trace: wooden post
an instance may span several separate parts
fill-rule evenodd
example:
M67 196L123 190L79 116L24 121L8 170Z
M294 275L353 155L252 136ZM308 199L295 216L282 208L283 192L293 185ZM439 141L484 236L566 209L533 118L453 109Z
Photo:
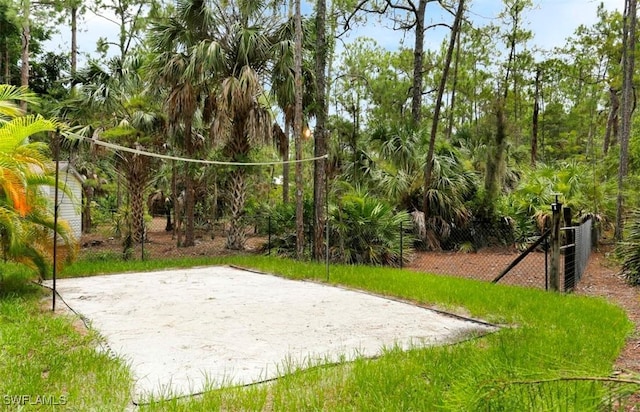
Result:
M560 229L562 204L558 202L557 195L556 198L556 203L551 204L552 214L550 241L551 245L550 246L551 255L550 260L550 275L549 280L551 291L558 291L560 288L559 266L560 268Z

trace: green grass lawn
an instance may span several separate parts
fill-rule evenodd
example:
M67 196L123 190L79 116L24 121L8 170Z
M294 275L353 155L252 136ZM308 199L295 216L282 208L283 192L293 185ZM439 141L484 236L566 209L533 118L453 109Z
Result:
M421 303L440 309L505 325L499 332L455 345L404 351L391 350L376 359L364 359L338 365L291 371L285 377L264 385L208 391L202 396L186 399L162 401L140 406L139 410L256 410L297 411L302 410L405 411L409 410L492 411L562 411L617 410L617 399L624 399L624 393L639 389L639 385L597 380L611 375L613 363L633 327L621 309L600 299L506 286L392 269L357 266L331 266L329 282ZM12 411L11 396L29 395L31 400L40 395L51 401L63 398L65 405L57 405L55 410L123 410L130 404L131 377L125 363L94 350L99 344L99 337L74 326L74 318L51 315L49 299L43 303L44 290L25 282L30 273L5 265L0 286L0 375L0 404ZM107 261L77 262L60 276L90 275L107 272L135 271L214 264L233 264L293 278L326 281L325 265L274 258L250 256L229 258L117 263ZM51 406L27 405L27 410L51 410Z

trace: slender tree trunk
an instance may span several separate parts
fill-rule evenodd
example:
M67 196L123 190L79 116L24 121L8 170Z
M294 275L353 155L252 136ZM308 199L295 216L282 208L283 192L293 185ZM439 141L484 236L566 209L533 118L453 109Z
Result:
M286 161L283 165L283 182L282 180L283 188L282 195L284 204L288 204L290 200L289 188L290 184L290 163L287 163L290 157L289 152L290 150L289 145L291 133L291 123L285 120L285 129L284 133L286 137L283 142L285 147L282 148L283 156L283 161Z
M610 102L610 108L607 121L604 139L603 144L603 153L606 155L608 152L609 148L613 146L616 142L618 138L618 116L620 104L618 96L618 91L611 86L609 90Z
M317 49L316 56L316 103L317 107L316 126L314 135L315 143L314 151L315 157L321 157L327 153L326 134L327 107L326 102L326 75L327 55L326 30L326 0L318 0L316 10L316 45ZM326 221L325 210L325 197L326 161L317 159L314 164L314 247L313 258L320 261L324 256L325 230Z
M132 228L132 240L137 243L144 241L144 182L135 175L130 183L129 181L131 206L131 215L132 223L130 227Z
M426 162L425 167L425 175L423 192L423 210L425 217L427 223L430 216L429 209L429 191L431 186L434 150L438 127L440 111L442 101L455 45L464 12L464 8L465 0L459 0L458 6L455 17L451 33L448 47L435 105Z
M91 204L93 199L94 189L91 185L83 185L83 190L84 198L82 204L82 233L87 234L91 232L92 225L91 208Z
M296 160L301 160L302 156L302 143L301 139L302 131L302 36L301 9L301 0L295 0L295 40L294 63L295 102L294 125L294 140L295 144ZM304 227L303 188L302 163L298 161L295 165L296 197L296 255L298 259L302 259L304 250Z
M498 100L496 111L496 123L495 146L489 151L485 177L485 190L484 209L485 217L489 216L493 213L494 202L500 193L502 181L504 173L505 153L507 140L505 111L504 104L504 100Z
M4 82L7 84L11 84L10 71L10 57L8 43L7 39L5 39L4 63Z
M30 42L31 38L30 25L30 12L31 0L22 0L22 29L21 52L21 86L25 87L29 87L30 63ZM20 106L22 110L26 111L27 107L27 103L24 101L20 101Z
M425 33L425 18L426 8L428 0L419 0L416 18L415 33L414 56L413 78L412 89L412 119L414 127L419 127L422 116L421 112L422 104L423 78L424 37Z
M461 30L458 30L456 41L456 48L454 66L452 86L451 95L451 101L449 115L449 120L447 130L447 140L450 141L452 136L454 119L455 104L457 88L458 76L458 72L460 56L461 42Z
M3 47L0 59L0 71L4 76L1 81L6 84L11 84L8 80L6 75L8 62L8 51L7 49L8 43L5 36L5 38L3 43ZM4 70L1 69L4 68Z
M633 84L633 79L635 68L636 26L637 18L636 14L637 4L636 0L625 0L625 7L623 47L623 78L621 108L620 159L619 161L617 202L615 231L614 235L616 240L620 241L623 237L624 215L624 197L625 179L628 173L628 149L631 132L632 122L631 122L633 111L635 106Z
M539 66L536 71L535 84L534 99L534 103L532 121L531 151L531 166L535 167L537 160L538 132L539 120L539 111L540 107L539 103L540 93L540 82L541 70Z
M75 75L77 68L77 18L78 8L75 4L71 8L71 69L71 76Z

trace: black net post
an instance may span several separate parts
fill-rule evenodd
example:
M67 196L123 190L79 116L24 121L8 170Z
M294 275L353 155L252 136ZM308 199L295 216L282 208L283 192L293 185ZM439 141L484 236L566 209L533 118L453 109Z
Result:
M564 207L563 212L564 224L566 229L565 246L564 273L564 291L572 291L575 286L576 259L575 230L572 222L571 209L568 207Z
M399 227L400 225L400 267L402 270L403 266L403 222L401 221Z
M551 205L552 213L552 225L550 237L551 246L550 273L549 283L552 291L558 291L560 287L560 237L561 215L562 203L559 202L556 195L556 202Z
M545 244L544 248L545 256L544 254L545 262L544 261L545 269L545 290L548 290L549 286L549 258L548 260L550 248L549 250L550 245L549 244L548 237L545 237L544 244Z
M59 205L59 130L56 130L54 137L53 148L55 160L54 206L54 220L53 243L53 259L52 278L53 282L52 303L52 311L55 312L56 302L56 295L57 291L56 287L57 273L57 242L58 236L57 231L58 227Z
M328 155L325 155L324 162L325 162L324 167L325 177L324 175L325 191L325 256L326 278L327 283L330 279L330 268L329 261L330 243L329 236L330 232L329 199L329 187L328 164Z
M272 223L271 214L269 214L268 219L268 255L271 255L271 239Z

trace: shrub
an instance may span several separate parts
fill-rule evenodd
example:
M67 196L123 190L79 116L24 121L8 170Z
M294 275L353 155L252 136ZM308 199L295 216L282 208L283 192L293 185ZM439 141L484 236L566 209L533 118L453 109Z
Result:
M636 209L631 214L631 223L628 228L628 232L626 237L626 241L618 243L617 248L617 254L623 261L621 270L623 275L628 283L635 286L640 285L640 209Z
M408 213L404 211L396 212L393 208L377 199L351 191L341 197L338 205L332 207L330 212L331 220L330 252L332 260L337 260L344 263L399 266L401 253L401 223L404 230L404 235L403 247L408 250L413 243L412 222Z

